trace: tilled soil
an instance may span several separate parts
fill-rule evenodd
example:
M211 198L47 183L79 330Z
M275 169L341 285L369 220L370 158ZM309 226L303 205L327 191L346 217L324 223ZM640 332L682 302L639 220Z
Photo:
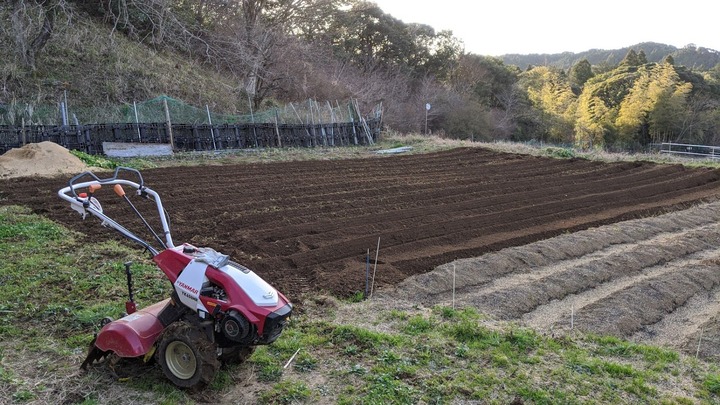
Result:
M389 298L404 299L430 306L439 304L474 307L498 319L511 320L548 333L562 333L575 329L618 336L650 344L673 347L695 355L716 358L720 356L720 222L720 203L714 202L655 217L628 221L563 235L517 247L508 248L476 258L459 260L440 266L431 272L408 278L386 294Z
M308 293L327 292L342 296L365 290L368 250L376 289L396 285L408 277L426 273L443 264L602 225L683 209L704 201L714 200L720 192L720 171L640 162L602 163L578 159L562 160L495 152L479 148L465 148L422 155L390 156L368 159L183 167L143 170L145 184L159 192L170 215L175 244L185 242L213 248L250 267L294 300ZM96 240L117 236L93 219L83 221L55 194L72 177L51 179L25 178L0 181L0 203L24 205ZM142 233L142 224L110 190L102 190L97 194L106 212L125 225ZM526 301L505 316L517 317L541 303L564 297L560 292L546 291L544 298L528 290ZM610 268L607 276L589 273L574 287L561 287L577 293L614 277ZM485 298L477 298L475 306L499 308L505 294L499 287ZM154 212L139 200L136 205L151 218ZM591 238L582 242L593 252L598 243ZM486 276L480 273L470 276L491 279L501 276L494 271ZM567 274L556 273L558 281L567 281ZM375 269L375 252L379 238L380 249ZM511 266L504 270L509 274L517 271ZM663 261L672 261L671 252Z

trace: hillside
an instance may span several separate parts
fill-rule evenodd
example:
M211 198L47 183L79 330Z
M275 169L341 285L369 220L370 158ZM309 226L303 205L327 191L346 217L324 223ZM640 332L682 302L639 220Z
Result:
M112 27L90 18L79 16L70 25L65 26L49 40L44 50L37 58L35 71L24 69L13 53L13 47L8 37L0 36L0 106L29 103L37 108L52 108L66 96L70 107L78 113L81 122L92 122L93 115L102 116L102 109L118 108L124 103L147 100L163 94L200 106L208 104L215 110L235 112L241 106L247 109L247 100L234 90L237 85L232 78L179 53L155 49L121 35L111 35Z
M581 54L535 55L506 55L505 60L464 53L462 42L447 31L437 31L429 26L403 23L372 3L350 0L346 6L322 2L204 2L196 9L191 2L177 0L95 3L76 0L52 1L25 0L0 4L0 20L13 22L0 27L0 125L61 124L59 105L67 99L70 122L76 117L81 124L118 122L109 117L128 116L136 101L156 100L163 94L203 110L206 104L213 113L245 115L283 105L295 118L307 123L315 119L319 110L328 111L352 100L363 116L382 104L384 126L401 133L435 133L460 139L532 141L581 144L592 147L642 148L657 140L710 143L720 138L717 92L711 89L719 83L718 51L692 46L680 49L650 42L616 50L590 50ZM637 96L648 81L667 90L655 95L672 95L634 109L622 100L611 100L590 116L589 105L630 94L629 88L613 86L617 77L606 72L622 73ZM651 68L671 55L677 76ZM293 106L316 99L314 111L295 112ZM629 66L649 65L637 74L616 71L624 63ZM604 138L598 142L581 139L589 132ZM635 52L635 60L623 60Z
M522 69L532 66L551 66L567 70L580 60L586 59L592 65L602 65L611 66L619 64L630 50L641 51L645 53L648 62L661 62L670 54L677 64L696 70L709 70L720 63L720 52L716 50L690 45L683 48L677 48L671 45L652 42L645 42L626 47L611 50L595 49L577 53L566 52L557 54L507 54L500 57L505 64L517 66Z

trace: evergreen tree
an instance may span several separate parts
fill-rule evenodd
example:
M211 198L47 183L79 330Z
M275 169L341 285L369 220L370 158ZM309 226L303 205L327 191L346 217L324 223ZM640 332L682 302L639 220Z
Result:
M640 65L645 64L649 63L648 62L645 52L641 49L638 53L637 55L638 59L638 64Z
M664 63L671 65L674 65L675 63L674 59L671 54L667 55L665 59L664 58Z
M640 60L637 53L632 49L631 49L620 63L620 65L631 66L637 66L641 65Z
M570 83L573 90L576 94L580 94L581 89L588 80L593 77L592 67L587 59L582 59L574 65L572 67L570 70Z

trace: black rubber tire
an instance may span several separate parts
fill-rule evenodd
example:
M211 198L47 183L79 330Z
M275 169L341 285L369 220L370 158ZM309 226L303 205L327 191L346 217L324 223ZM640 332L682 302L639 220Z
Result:
M181 321L177 321L168 326L161 337L156 353L156 359L166 377L175 385L182 388L202 388L212 381L220 366L220 362L217 358L217 349L215 344L209 341L203 332L194 328L188 323Z
M233 346L235 347L222 348L220 354L218 358L222 363L228 365L241 364L245 362L252 355L255 350L255 346Z

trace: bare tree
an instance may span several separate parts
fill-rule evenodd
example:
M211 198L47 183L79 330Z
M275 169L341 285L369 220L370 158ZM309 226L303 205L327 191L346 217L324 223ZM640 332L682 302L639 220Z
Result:
M69 16L69 10L64 0L11 0L11 11L9 33L5 27L6 34L13 39L15 46L15 53L23 65L32 71L37 69L36 63L37 57L46 45L54 33L56 22L59 16L64 15Z

